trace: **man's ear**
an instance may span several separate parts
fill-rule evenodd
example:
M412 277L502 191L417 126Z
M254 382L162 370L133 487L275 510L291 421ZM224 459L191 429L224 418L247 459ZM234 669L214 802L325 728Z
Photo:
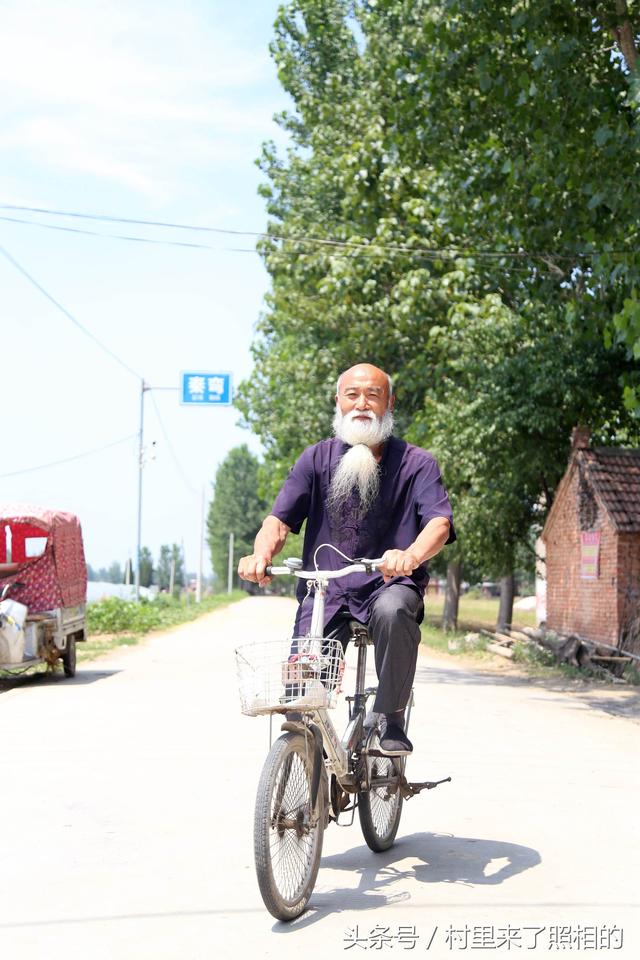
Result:
M395 395L391 395L389 402L388 409L392 411L393 411L395 402Z

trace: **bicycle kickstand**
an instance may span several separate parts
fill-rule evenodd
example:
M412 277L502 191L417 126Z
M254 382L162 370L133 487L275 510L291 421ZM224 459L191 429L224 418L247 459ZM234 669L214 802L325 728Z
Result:
M399 784L399 788L404 800L407 800L418 794L424 789L430 790L443 783L451 782L451 776L437 781L428 781L417 783L409 783L404 776Z

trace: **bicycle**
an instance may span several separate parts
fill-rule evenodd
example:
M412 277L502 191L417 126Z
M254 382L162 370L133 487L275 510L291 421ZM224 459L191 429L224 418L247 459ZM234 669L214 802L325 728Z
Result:
M410 784L405 777L406 756L390 756L379 750L380 732L375 714L367 714L367 704L378 688L365 686L367 647L372 641L365 625L351 620L351 638L358 651L354 694L346 697L349 708L346 732L339 738L327 710L336 704L344 670L344 651L340 642L323 636L325 598L329 580L356 572L373 573L382 560L361 559L340 570L303 571L300 559L288 558L282 566L267 567L267 576L292 575L307 580L309 591L315 591L311 624L308 636L275 643L254 642L235 649L243 713L253 716L264 714L288 714L281 728L284 732L272 745L264 764L257 791L254 820L254 855L258 884L265 906L277 920L292 921L304 912L313 891L321 857L324 828L349 812L353 824L357 808L364 838L371 851L382 852L392 847L399 827L403 801L451 779ZM413 702L413 690L405 713L407 731Z

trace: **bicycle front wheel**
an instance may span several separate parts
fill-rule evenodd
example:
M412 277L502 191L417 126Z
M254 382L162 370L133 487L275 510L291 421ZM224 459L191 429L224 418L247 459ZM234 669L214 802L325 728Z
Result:
M403 798L398 786L404 763L401 758L367 756L365 760L368 766L370 790L358 793L358 812L364 838L368 846L375 852L383 852L391 847L395 839L399 827Z
M274 742L264 766L257 790L254 825L254 853L259 888L266 907L275 918L285 921L293 920L304 912L314 887L322 850L324 823L324 781L322 777L314 810L311 801L311 786L313 763L313 743L306 742L303 734L287 733Z

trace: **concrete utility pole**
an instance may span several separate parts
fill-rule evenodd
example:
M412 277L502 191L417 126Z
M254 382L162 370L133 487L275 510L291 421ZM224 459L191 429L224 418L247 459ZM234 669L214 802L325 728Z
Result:
M228 585L227 592L231 593L233 589L233 582L234 564L233 560L234 556L234 533L230 533L229 538L229 548L228 571Z
M135 586L135 598L138 602L140 598L140 564L141 542L142 502L142 479L144 452L144 397L145 391L149 389L143 378L141 381L140 402L139 438L138 449L138 500L137 523L137 542Z

